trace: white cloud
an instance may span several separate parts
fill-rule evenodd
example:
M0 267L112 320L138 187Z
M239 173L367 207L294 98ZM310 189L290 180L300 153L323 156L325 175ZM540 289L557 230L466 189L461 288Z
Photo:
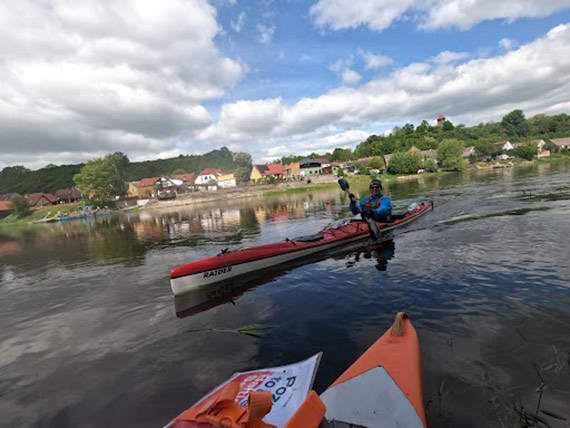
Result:
M237 32L241 32L245 23L246 15L246 11L241 11L236 20L232 20L230 26Z
M337 30L366 26L375 31L380 31L384 30L399 20L410 17L416 20L420 28L429 29L455 27L466 30L485 20L503 19L510 23L520 18L531 17L543 17L570 7L570 2L566 0L528 0L523 2L519 0L503 0L499 2L492 0L373 0L365 1L343 0L318 0L311 8L311 14L315 21L316 25L322 28L327 27Z
M379 0L365 1L343 0L320 0L310 8L310 12L319 27L329 27L334 30L353 28L363 25L369 26L372 30L381 31L389 27L392 23L398 19L419 0Z
M122 150L134 159L174 149L178 142L192 138L197 131L210 125L212 120L201 102L224 96L225 88L236 83L244 74L245 66L220 54L213 41L219 29L214 8L204 0L165 0L159 3L140 0L104 0L94 3L89 0L62 1L20 0L0 7L0 25L4 29L0 47L0 117L2 162L34 163L39 157L46 163L68 159L60 153L76 153L75 162L111 151Z
M517 46L518 44L516 40L507 38L504 38L499 41L499 43L500 47L505 50L507 51L511 50Z
M349 69L342 72L342 79L344 84L349 85L353 85L355 84L361 80L361 75L355 71Z
M236 142L256 156L269 156L268 147L280 147L279 153L296 153L300 147L312 151L310 144L323 143L320 147L327 148L324 138L358 128L383 129L403 122L429 120L441 112L467 124L497 119L515 108L521 108L529 115L541 112L556 113L567 112L570 96L570 25L560 25L540 39L499 56L475 59L454 64L444 60L410 64L394 71L389 75L369 82L359 87L340 87L315 98L304 98L291 105L286 105L281 98L231 103L224 106L220 120L199 135L202 139ZM348 63L344 60L332 65L336 70ZM450 53L445 53L439 58L450 57Z
M272 42L273 38L276 28L275 26L267 26L262 24L258 24L256 27L259 33L259 41L264 44L269 44Z
M363 58L365 62L365 70L372 70L382 68L392 64L393 62L392 58L385 55L379 54L374 54L369 52L365 52L361 51L360 53Z
M440 65L446 64L468 58L471 54L464 52L460 52L444 51L433 57L429 60L437 64L442 64Z

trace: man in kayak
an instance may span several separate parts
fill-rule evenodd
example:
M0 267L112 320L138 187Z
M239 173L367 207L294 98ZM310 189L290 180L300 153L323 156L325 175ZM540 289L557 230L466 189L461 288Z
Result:
M362 217L367 217L379 222L384 222L389 221L389 217L392 209L392 204L390 196L383 196L382 193L383 190L381 181L375 178L371 181L370 186L371 196L364 198L359 204ZM351 202L349 207L353 214L359 214L359 209Z

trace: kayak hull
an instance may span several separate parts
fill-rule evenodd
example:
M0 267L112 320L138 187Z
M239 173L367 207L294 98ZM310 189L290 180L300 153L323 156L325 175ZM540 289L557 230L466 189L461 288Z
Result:
M390 427L426 428L425 413L423 403L420 350L417 334L407 314L399 312L392 327L380 338L327 389L320 396L327 409L325 417L328 421L341 422L350 426L354 425L364 428L382 427L386 428Z
M288 240L276 243L258 246L246 249L224 253L217 256L193 262L177 267L171 272L170 279L173 295L181 295L202 286L213 284L239 277L308 256L369 237L369 227L365 221L355 221L335 229L324 230L314 235L318 239L308 242L304 241ZM433 208L431 202L425 202L409 213L390 223L378 223L380 231L384 233L403 226L415 220Z

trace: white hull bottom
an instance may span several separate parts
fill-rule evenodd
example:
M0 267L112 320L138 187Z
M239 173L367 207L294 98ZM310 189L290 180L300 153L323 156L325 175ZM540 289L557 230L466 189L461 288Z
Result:
M369 234L364 234L358 236L313 247L288 253L243 263L215 269L211 271L202 272L175 278L170 280L172 291L174 295L181 295L202 286L228 280L240 276L284 263L336 247L360 240L369 238ZM381 230L382 234L389 231L402 226L418 218L430 210L430 208L404 222L398 224Z

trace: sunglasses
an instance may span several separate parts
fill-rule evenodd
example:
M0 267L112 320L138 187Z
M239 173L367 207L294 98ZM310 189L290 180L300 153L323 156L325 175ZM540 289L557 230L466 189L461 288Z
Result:
M375 186L371 186L368 188L373 189L379 189L382 187L378 186L374 185Z

